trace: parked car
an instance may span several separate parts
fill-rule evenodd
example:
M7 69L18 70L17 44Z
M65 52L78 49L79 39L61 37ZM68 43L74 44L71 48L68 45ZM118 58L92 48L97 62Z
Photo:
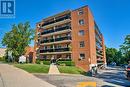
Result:
M126 70L128 66L128 64L121 64L120 67Z
M126 69L126 76L130 81L130 64Z

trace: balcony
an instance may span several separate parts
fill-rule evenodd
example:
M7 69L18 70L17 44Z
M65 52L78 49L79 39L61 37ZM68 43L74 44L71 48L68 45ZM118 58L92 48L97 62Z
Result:
M49 30L42 32L41 35L48 34L49 33L53 33L55 31L53 30Z
M58 18L54 21L58 22L63 20L70 19L70 15L67 15L60 18Z
M98 49L102 49L103 48L101 44L98 42L96 42L96 46Z
M70 51L68 47L64 48L58 48L52 49L52 48L44 50L40 50L40 53L44 53L51 52L61 52Z
M101 45L102 43L102 39L96 35L96 38L95 36L97 43L98 41Z
M96 25L96 21L94 26L95 28L95 30L99 36L102 36L102 34L99 29L97 23Z
M52 20L54 21L45 22L42 26L44 26L54 23L56 21Z
M68 46L67 48L57 48L56 47L55 52L60 52L69 51L69 50Z
M96 50L98 50L103 51L102 47L100 47L96 45Z
M104 60L102 59L97 59L98 64L99 63L104 62Z
M56 32L64 30L71 29L71 27L69 26L62 26L64 27L56 28L55 31Z
M66 15L60 18L58 18L55 20L47 22L46 22L41 26L46 26L52 24L56 22L62 21L68 19L70 19L70 15Z
M101 58L99 59L97 59L97 65L99 66L104 64L104 60Z
M102 54L96 53L96 56L100 57L104 57L103 56Z
M71 37L70 36L66 36L64 37L56 38L55 41L59 41L66 40L71 40Z
M40 50L40 53L52 52L53 52L53 49L48 49L44 50Z
M71 37L67 36L63 37L53 39L45 40L41 41L41 45L43 43L49 43L54 42L67 40L71 40Z
M103 54L100 50L100 52L97 51L96 53L100 55L104 55Z
M65 30L71 29L71 27L69 26L65 26L63 27L57 28L54 30L55 29L51 30L45 31L40 34L42 35L48 34L52 33Z
M41 43L45 43L54 42L54 39L47 39L49 40L45 40L41 41Z

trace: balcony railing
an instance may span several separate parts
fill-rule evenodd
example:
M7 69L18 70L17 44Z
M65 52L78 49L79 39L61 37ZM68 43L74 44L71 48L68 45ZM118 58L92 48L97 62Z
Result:
M54 42L54 39L48 39L50 40L45 40L41 41L41 43L45 43Z
M70 15L66 15L66 16L59 18L54 21L58 22L66 19L70 19Z
M102 40L97 36L94 38L96 38L96 42L100 42L98 43L102 44Z
M55 32L64 30L71 29L71 27L67 25L67 26L62 27L58 28L55 29Z
M70 36L66 36L64 37L56 38L55 41L59 41L66 40L71 40L71 37Z
M45 22L42 26L44 26L57 22L68 19L70 19L70 15L65 15L67 16L64 16L55 20L49 22Z
M70 29L72 28L69 26L65 26L63 27L57 28L54 30L55 29L51 30L45 31L40 34L42 35L47 34L60 31Z
M48 34L49 33L53 33L54 32L53 28L52 30L48 30L41 33L41 35Z
M64 36L66 37L62 37L53 39L45 40L41 41L41 43L47 43L60 41L67 40L71 40L71 37L69 36Z
M99 47L97 48L102 49L103 46L98 42L96 42L96 47Z
M52 21L48 22L46 22L42 25L44 26L54 23L56 21Z
M101 57L103 57L103 55L96 53L96 56Z
M104 61L102 60L97 60L97 63L104 63Z
M97 52L99 51L95 52L99 55L103 56L103 53L101 52Z
M52 49L40 50L40 53L53 52L59 52L70 51L68 47L66 48L56 48L54 49L50 48Z
M55 52L60 52L69 51L69 48L57 48L56 47Z

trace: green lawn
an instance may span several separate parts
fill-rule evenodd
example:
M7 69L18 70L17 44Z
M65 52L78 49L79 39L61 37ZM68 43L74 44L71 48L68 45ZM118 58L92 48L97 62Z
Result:
M49 69L49 65L45 65L35 64L14 64L14 66L24 70L30 73L48 73Z
M14 66L24 70L30 73L48 73L49 69L49 65L45 65L35 64L14 64ZM75 74L85 74L85 72L79 68L78 68L74 66L58 66L58 68L61 74L62 73Z
M58 66L59 71L62 73L75 74L85 74L85 72L79 68L78 68L74 66Z

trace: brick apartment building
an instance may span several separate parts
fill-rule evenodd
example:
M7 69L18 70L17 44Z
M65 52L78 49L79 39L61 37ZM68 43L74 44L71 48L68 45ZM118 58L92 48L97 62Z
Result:
M35 47L34 45L35 53L35 58L46 59L50 59L53 57L57 59L59 58L66 59L72 59L72 61L74 61L76 66L86 71L90 70L92 66L99 66L105 64L106 64L105 48L103 35L102 34L99 29L89 8L88 6L86 6L73 10L68 10L50 17L44 19L40 22L36 24L36 30Z

